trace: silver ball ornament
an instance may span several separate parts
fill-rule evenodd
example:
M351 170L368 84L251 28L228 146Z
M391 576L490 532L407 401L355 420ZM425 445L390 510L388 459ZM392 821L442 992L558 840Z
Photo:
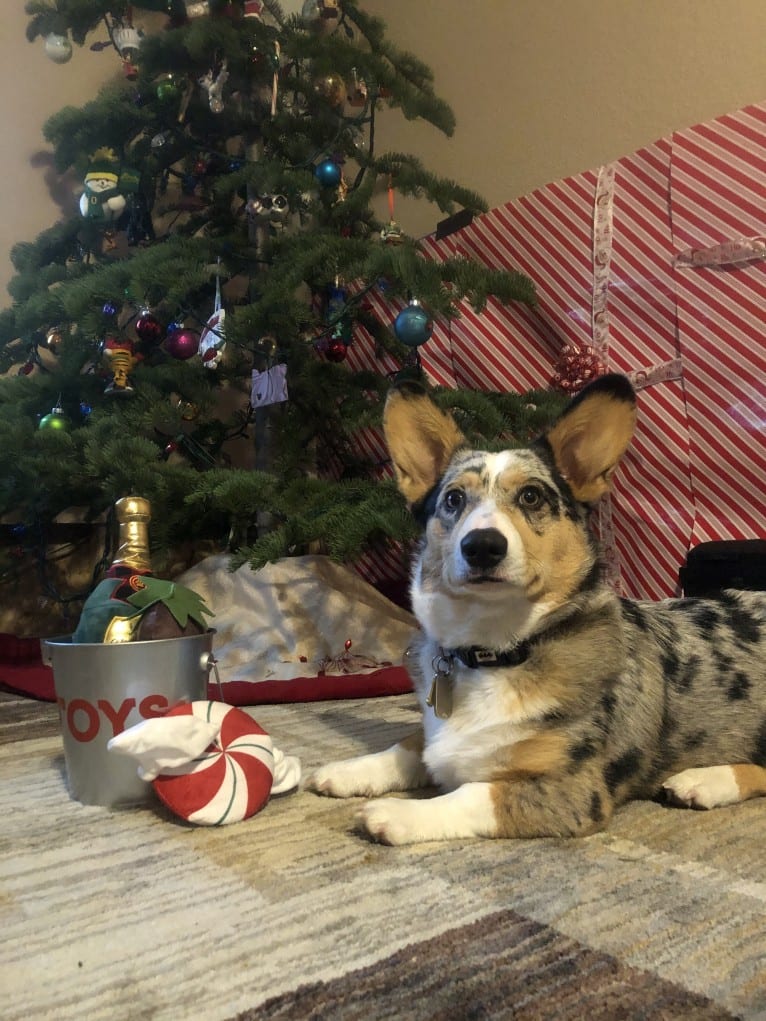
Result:
M68 36L53 32L45 36L44 45L44 50L47 56L54 62L60 64L66 63L71 59L73 52L72 44Z
M272 196L271 201L271 207L270 214L272 220L282 221L289 215L290 209L288 199L283 195L277 194Z

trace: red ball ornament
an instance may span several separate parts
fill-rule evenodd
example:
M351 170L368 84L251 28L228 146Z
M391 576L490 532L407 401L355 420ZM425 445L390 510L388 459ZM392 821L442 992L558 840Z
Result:
M168 334L165 343L165 349L170 356L178 360L187 360L198 353L200 339L199 334L195 331L185 327L181 327Z
M240 17L242 13L241 9L231 0L224 0L214 6L211 10L211 14L220 17L228 18L231 20L236 20Z
M339 363L345 360L347 355L347 346L341 339L331 339L327 345L323 352L328 360L332 362Z
M136 321L135 328L136 333L140 340L148 346L156 346L161 342L165 332L159 320L149 311L143 311Z

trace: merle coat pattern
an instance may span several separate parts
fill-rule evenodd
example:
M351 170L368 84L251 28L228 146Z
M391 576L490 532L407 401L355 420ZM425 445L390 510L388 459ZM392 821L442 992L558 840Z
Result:
M526 450L495 454L470 449L453 419L438 409L425 393L411 388L391 391L383 422L400 490L425 526L410 585L413 607L422 629L410 656L411 673L423 711L423 729L391 749L319 768L306 785L324 795L374 798L359 809L359 827L374 839L393 844L464 837L582 836L604 828L616 807L631 799L663 795L673 803L707 809L766 794L766 593L726 592L718 600L676 599L653 603L619 599L602 580L597 547L588 525L591 505L609 490L612 475L630 442L635 422L635 396L626 378L609 374L577 396L547 434ZM437 785L443 793L428 799L379 798L381 794Z

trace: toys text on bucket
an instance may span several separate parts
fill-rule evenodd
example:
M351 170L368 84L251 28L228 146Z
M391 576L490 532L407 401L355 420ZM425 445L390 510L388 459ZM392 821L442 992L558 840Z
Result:
M136 698L125 698L116 709L107 699L98 699L94 704L83 698L72 698L68 702L61 697L56 698L63 718L68 730L76 741L86 743L95 740L98 736L103 722L112 729L110 736L116 736L124 730L127 718L131 711L137 708L141 718L146 719L165 715L170 703L166 697L158 694L146 695L137 705Z

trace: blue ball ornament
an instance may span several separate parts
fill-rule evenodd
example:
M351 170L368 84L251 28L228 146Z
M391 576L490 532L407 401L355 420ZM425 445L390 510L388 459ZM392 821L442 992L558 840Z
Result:
M423 344L431 337L433 329L433 321L417 300L413 301L397 315L394 324L394 331L397 338L404 344L410 347L417 347Z
M334 187L340 184L341 178L341 167L333 160L327 159L316 166L314 172L315 177L323 187Z

